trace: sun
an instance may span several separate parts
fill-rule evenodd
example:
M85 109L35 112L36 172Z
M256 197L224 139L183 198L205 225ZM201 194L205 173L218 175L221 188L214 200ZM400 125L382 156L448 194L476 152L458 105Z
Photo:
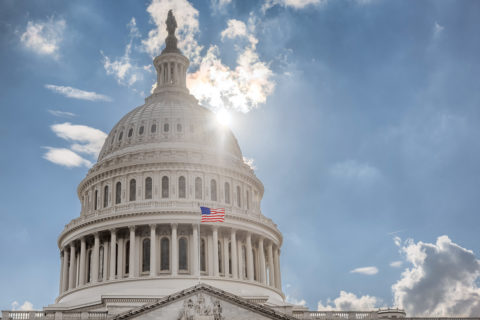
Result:
M231 115L228 111L224 109L220 109L216 114L216 118L219 123L223 126L229 126L231 123Z

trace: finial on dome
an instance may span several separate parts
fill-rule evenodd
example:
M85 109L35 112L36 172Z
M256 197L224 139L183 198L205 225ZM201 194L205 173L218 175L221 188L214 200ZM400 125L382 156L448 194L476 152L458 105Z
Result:
M168 12L168 16L166 22L167 29L168 34L167 38L165 40L166 46L162 52L162 54L165 53L181 53L179 49L177 47L177 39L175 36L175 30L177 27L177 23L172 11L173 10L169 10Z

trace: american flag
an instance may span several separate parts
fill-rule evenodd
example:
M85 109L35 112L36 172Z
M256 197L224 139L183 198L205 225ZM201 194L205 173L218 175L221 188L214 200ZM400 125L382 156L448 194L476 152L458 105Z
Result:
M224 222L225 212L225 208L220 208L214 209L206 207L200 207L201 209L201 222Z

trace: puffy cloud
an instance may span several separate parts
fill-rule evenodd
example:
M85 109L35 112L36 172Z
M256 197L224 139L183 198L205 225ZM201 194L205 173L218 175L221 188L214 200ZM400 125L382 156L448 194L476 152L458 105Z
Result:
M21 305L17 302L19 301L15 301L11 303L12 310L15 311L17 310L22 311L29 311L33 310L33 305L31 302L27 301L26 301Z
M345 179L353 179L361 181L372 181L378 179L381 175L380 171L375 167L368 164L360 163L354 160L347 160L335 164L330 168L330 172L333 176Z
M23 45L39 54L50 55L54 57L58 57L59 44L61 43L66 25L65 19L61 19L55 20L52 16L48 20L36 22L28 21L27 24L26 31L21 35L20 40Z
M434 244L421 242L415 243L411 240L407 241L401 250L405 253L407 261L411 263L412 267L405 270L402 274L402 278L392 286L396 305L406 310L407 314L418 316L422 315L435 316L472 316L480 314L480 289L477 284L480 276L480 261L476 259L474 253L452 242L448 236L440 236Z
M68 118L76 116L76 114L69 112L68 112L57 110L48 109L47 111L54 116L59 117L64 117Z
M43 158L53 163L64 166L69 167L77 167L84 166L89 167L93 164L89 160L85 159L69 149L64 148L60 148L46 147L47 151L43 156Z
M394 261L389 264L392 267L396 268L400 268L402 266L403 262L404 261Z
M362 267L351 270L350 273L357 273L367 275L374 275L378 273L378 268L374 266L370 266L366 267Z
M241 21L234 19L230 19L227 23L227 28L221 32L221 36L223 40L224 37L232 39L238 37L243 37L247 36L247 27L245 23Z
M376 305L380 302L379 299L373 296L366 295L358 297L355 294L343 291L341 291L339 297L335 298L334 300L328 299L326 304L324 306L321 300L318 303L318 311L330 311L334 310L336 311L340 310L345 311L353 310L358 311L370 311L376 308Z
M85 100L94 101L112 101L112 99L105 95L94 92L86 91L67 86L60 86L48 84L44 87L52 91L60 94L70 98Z
M97 129L90 127L82 125L73 125L68 122L65 123L52 125L51 128L54 133L59 137L66 140L75 142L70 148L75 151L92 155L97 156L99 153L107 136L107 134Z
M200 54L203 47L197 43L196 36L199 31L198 12L187 0L152 0L146 11L150 14L152 22L155 24L155 28L149 31L148 38L143 40L142 42L146 51L153 56L158 55L167 35L165 23L169 9L173 10L178 26L177 31L178 45L181 51L190 59L193 64L197 64L200 60Z
M255 170L256 168L254 159L252 158L243 157L243 162L249 166L252 170Z

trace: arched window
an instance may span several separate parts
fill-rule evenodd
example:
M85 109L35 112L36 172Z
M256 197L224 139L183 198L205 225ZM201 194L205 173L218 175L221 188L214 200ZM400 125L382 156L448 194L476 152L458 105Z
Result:
M136 181L135 179L131 179L130 182L129 199L129 201L135 201L136 199Z
M250 194L248 190L246 192L246 204L248 210L250 206Z
M116 190L115 194L116 192L115 199L116 199L115 202L117 204L121 203L121 182L117 182L116 185Z
M94 210L97 210L98 200L98 190L95 190L94 197Z
M87 282L91 282L92 262L92 250L89 250L87 254Z
M225 182L225 203L230 204L230 186L228 182Z
M202 199L202 179L199 177L198 176L195 180L195 198L198 199Z
M217 201L217 187L216 180L212 179L210 182L210 186L211 200L213 201Z
M139 135L143 135L144 131L144 126L141 126L139 129Z
M230 241L228 245L229 259L229 271L228 271L231 276L232 274L232 252L231 243Z
M133 128L130 128L128 132L128 137L130 138L133 134Z
M123 136L123 132L124 131L120 132L119 136L118 141L121 141Z
M181 124L177 124L177 132L181 132L182 130L182 125Z
M162 271L166 271L170 269L170 256L169 252L170 248L169 239L165 237L164 236L161 240L161 251L160 258L161 256L160 266L160 270Z
M155 133L156 131L156 124L153 124L151 127L151 133Z
M163 176L162 179L162 198L168 198L169 196L169 178L167 176Z
M99 268L98 279L101 280L104 278L104 246L102 245L99 250Z
M147 177L145 181L145 199L152 199L152 179L151 177Z
M240 207L241 207L241 191L240 186L237 186L236 191L237 189L237 206Z
M179 239L179 265L179 270L186 271L188 270L188 243L186 238L184 237L183 237Z
M200 271L205 272L206 272L206 243L205 239L201 239L200 246Z
M186 198L186 180L184 176L180 176L178 182L178 188L179 198Z
M150 239L146 238L143 240L142 247L142 272L145 272L150 271Z
M104 188L103 201L103 206L104 208L108 206L108 195L109 189L107 184Z
M168 132L169 130L169 125L170 124L166 123L164 125L164 132Z
M219 272L220 274L223 273L223 262L222 264L223 259L222 252L223 252L222 248L222 244L221 241L218 241L218 258Z
M129 259L130 253L130 242L129 240L125 242L125 264L124 262L125 268L124 273L127 274L129 274L129 267L130 257Z

